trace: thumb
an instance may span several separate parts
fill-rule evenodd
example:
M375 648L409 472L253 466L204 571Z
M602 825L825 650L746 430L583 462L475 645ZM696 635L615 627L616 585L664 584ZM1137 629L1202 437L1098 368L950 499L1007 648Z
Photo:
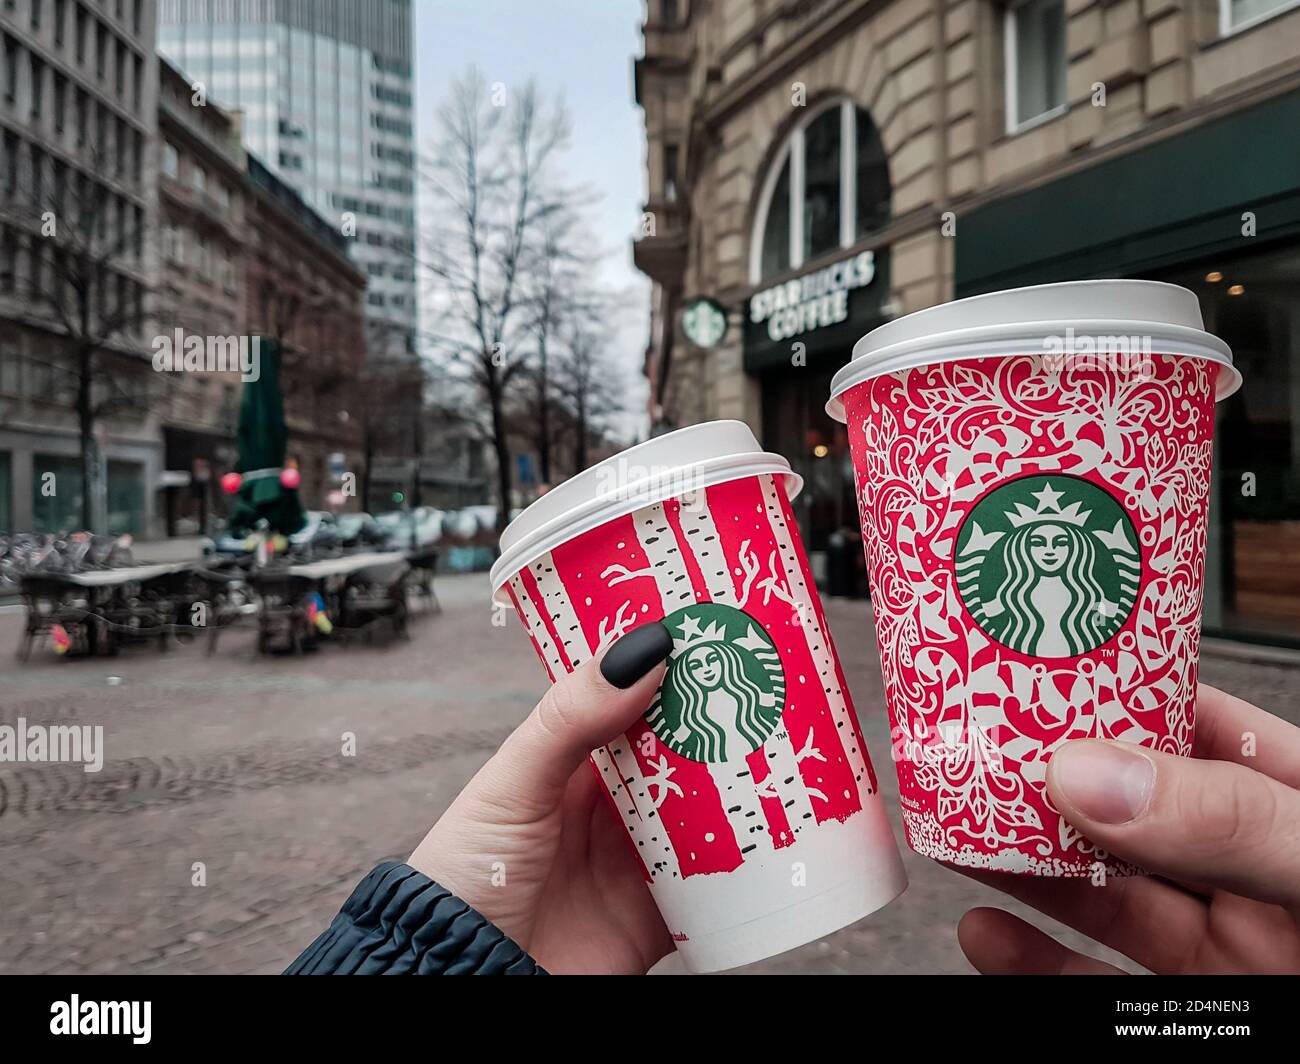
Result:
M558 805L570 778L594 749L621 735L646 709L663 677L673 639L660 622L648 622L623 635L598 659L590 661L554 683L531 713L507 739L472 782L476 798L490 800L497 808L511 810L522 819L531 819Z
M1048 764L1047 783L1050 796L1066 818L1095 844L1145 869L1172 879L1208 885L1254 899L1300 909L1300 792L1250 769L1232 763L1180 757L1117 741L1079 740L1062 745Z

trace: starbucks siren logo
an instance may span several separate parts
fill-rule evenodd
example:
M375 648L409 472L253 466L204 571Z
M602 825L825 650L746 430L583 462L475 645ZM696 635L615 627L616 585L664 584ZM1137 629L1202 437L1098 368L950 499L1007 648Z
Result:
M958 590L964 603L981 630L998 642L1023 654L1044 658L1067 657L1087 653L1113 637L1125 623L1136 601L1141 575L1141 560L1132 523L1120 504L1101 487L1071 475L1023 477L991 491L971 511L959 532L955 565Z
M778 652L761 625L741 610L716 603L703 603L673 612L663 620L674 640L666 677L647 714L646 721L659 739L680 755L699 762L735 761L760 748L780 723L784 707L785 683Z

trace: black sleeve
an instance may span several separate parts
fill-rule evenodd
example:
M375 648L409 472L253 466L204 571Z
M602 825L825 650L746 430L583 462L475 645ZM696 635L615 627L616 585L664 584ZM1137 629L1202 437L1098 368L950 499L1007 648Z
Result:
M404 863L390 862L379 865L358 885L329 928L291 964L284 974L547 974L522 949L475 910L424 875Z

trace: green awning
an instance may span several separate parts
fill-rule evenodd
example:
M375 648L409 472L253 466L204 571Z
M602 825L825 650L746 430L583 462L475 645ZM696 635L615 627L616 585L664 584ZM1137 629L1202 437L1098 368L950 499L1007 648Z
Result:
M1300 92L1291 92L1037 187L959 214L955 255L955 296L962 297L1000 289L1072 279L1141 275L1219 255L1258 250L1272 240L1300 236ZM1255 214L1256 236L1242 235L1244 211Z

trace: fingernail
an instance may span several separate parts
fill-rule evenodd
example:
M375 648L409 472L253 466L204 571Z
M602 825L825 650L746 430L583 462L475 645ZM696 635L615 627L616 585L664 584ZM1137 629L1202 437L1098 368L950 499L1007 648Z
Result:
M600 663L600 670L605 679L614 687L624 689L630 687L668 657L672 647L672 637L664 625L658 622L651 622L639 626L616 641L608 650Z
M1155 781L1155 766L1151 760L1135 748L1112 742L1082 740L1066 743L1052 757L1049 770L1052 781L1070 803L1085 816L1101 823L1114 825L1125 824L1143 815L1150 803Z

